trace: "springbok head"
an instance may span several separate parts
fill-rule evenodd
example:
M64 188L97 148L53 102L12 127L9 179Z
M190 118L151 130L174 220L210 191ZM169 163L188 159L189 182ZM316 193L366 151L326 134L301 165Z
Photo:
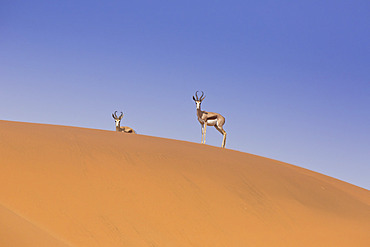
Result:
M123 112L121 112L120 116L117 117L117 111L115 111L113 115L112 113L112 117L113 117L115 121L116 127L118 126L118 127L120 126L120 122L123 117L124 113L123 115Z
M199 98L197 94L199 92L197 91L196 90L195 97L193 95L193 100L195 101L197 109L200 109L201 102L204 100L205 96L204 97L204 92L202 91L201 90L202 94Z

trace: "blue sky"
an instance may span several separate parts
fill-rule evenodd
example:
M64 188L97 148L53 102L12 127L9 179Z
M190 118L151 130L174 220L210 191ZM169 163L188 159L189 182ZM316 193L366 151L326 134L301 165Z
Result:
M227 148L276 159L310 169L370 189L370 45L370 2L366 0L327 0L275 1L271 0L249 1L74 1L34 1L2 0L0 6L0 119L6 120L66 125L111 130L115 130L111 113L116 110L125 112L122 125L130 126L141 134L196 142L200 142L201 134L192 97L196 90L202 90L207 94L202 106L203 110L218 112L226 116ZM221 146L222 136L213 128L207 128L207 141L208 145Z

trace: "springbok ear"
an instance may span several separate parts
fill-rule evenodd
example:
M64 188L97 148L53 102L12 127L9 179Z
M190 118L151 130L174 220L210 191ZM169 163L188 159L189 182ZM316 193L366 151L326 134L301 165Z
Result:
M196 101L195 97L193 95L193 100Z
M112 116L115 120L115 117L113 113L112 112Z

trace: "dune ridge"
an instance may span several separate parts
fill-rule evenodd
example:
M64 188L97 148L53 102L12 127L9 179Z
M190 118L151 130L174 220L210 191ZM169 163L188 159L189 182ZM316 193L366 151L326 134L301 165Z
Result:
M71 246L64 241L58 238L51 233L46 231L35 225L31 222L21 216L16 214L13 210L10 210L4 206L0 204L0 240L1 246L22 246L35 247L46 246L65 247L69 247Z
M131 135L110 131L61 126L4 121L0 121L0 220L0 229L5 229L0 238L0 246L175 246L370 246L370 191L324 175L282 162L245 153L199 144L141 135ZM23 236L35 245L28 245L21 241ZM48 244L40 245L40 240Z

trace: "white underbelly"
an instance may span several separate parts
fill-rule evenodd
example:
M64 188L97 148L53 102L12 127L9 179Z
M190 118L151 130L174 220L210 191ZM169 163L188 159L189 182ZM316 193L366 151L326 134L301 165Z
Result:
M213 126L217 124L217 119L210 119L212 120L207 120L207 125L209 126Z

